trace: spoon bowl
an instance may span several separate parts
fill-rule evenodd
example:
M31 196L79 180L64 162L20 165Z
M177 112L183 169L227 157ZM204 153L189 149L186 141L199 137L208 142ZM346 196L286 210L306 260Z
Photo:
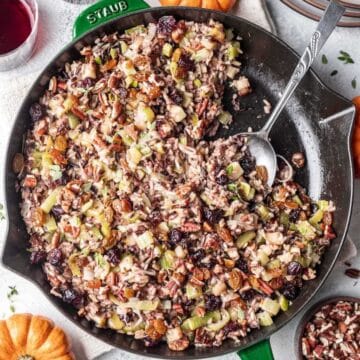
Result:
M331 1L311 38L310 43L305 50L296 67L281 97L269 118L264 126L260 131L253 133L244 133L243 135L248 137L248 146L251 153L254 157L258 166L265 166L267 171L268 177L267 184L271 187L275 179L277 168L277 157L274 149L269 140L269 134L283 109L318 55L320 51L335 28L345 11L345 7L336 0Z

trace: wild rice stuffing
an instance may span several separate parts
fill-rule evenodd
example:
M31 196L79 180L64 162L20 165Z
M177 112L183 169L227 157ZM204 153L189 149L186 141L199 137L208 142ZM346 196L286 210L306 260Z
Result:
M30 237L31 263L42 265L52 287L52 293L78 309L78 313L102 327L108 327L144 340L149 347L164 339L171 350L182 351L192 344L196 346L219 346L227 337L237 341L252 329L272 325L272 317L285 310L297 296L304 282L316 276L314 268L320 261L321 254L335 236L332 226L333 205L327 201L312 202L301 187L293 181L278 180L271 190L266 184L266 169L257 166L247 149L247 139L239 136L213 141L202 140L206 134L214 134L220 123L227 125L232 121L231 115L222 109L222 98L226 81L242 96L251 91L249 81L240 74L240 43L233 33L214 20L204 24L176 20L169 16L147 26L140 26L96 40L95 46L82 48L80 60L66 64L65 69L51 79L48 90L30 110L34 123L26 138L24 166L19 166L19 155L15 168L19 173L22 199L21 209Z
M337 302L328 304L321 307L306 325L302 340L302 352L305 359L313 360L317 359L326 360L360 360L360 309L359 302L343 301Z

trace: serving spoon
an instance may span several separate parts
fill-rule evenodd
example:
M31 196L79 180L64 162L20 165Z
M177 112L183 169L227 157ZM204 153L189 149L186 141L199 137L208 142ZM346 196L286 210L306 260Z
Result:
M289 99L298 86L336 26L345 11L345 7L341 5L338 1L332 0L328 6L316 29L311 38L310 43L305 50L296 67L285 89L283 94L266 123L260 131L249 133L244 133L248 138L248 148L256 160L257 165L266 166L268 177L267 183L271 187L275 179L277 168L277 156L269 139L269 134L272 128Z

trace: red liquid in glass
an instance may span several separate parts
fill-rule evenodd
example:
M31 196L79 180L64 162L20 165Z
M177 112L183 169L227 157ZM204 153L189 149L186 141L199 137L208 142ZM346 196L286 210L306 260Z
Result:
M25 5L19 0L0 0L0 54L6 53L20 46L27 38L31 32L32 27L29 13Z

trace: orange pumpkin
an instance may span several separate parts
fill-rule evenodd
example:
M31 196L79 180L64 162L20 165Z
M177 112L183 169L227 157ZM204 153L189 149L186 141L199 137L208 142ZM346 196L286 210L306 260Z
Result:
M71 351L67 338L63 330L55 326L51 320L41 316L34 316L30 314L15 314L8 319L0 321L0 360L75 360L74 356Z
M210 9L223 11L226 12L230 10L234 5L236 1L237 0L160 0L161 4L164 6L185 6L198 7Z
M353 102L356 107L356 113L355 124L353 134L353 140L352 144L353 154L355 169L355 173L356 177L360 177L360 96L358 96L353 99Z

